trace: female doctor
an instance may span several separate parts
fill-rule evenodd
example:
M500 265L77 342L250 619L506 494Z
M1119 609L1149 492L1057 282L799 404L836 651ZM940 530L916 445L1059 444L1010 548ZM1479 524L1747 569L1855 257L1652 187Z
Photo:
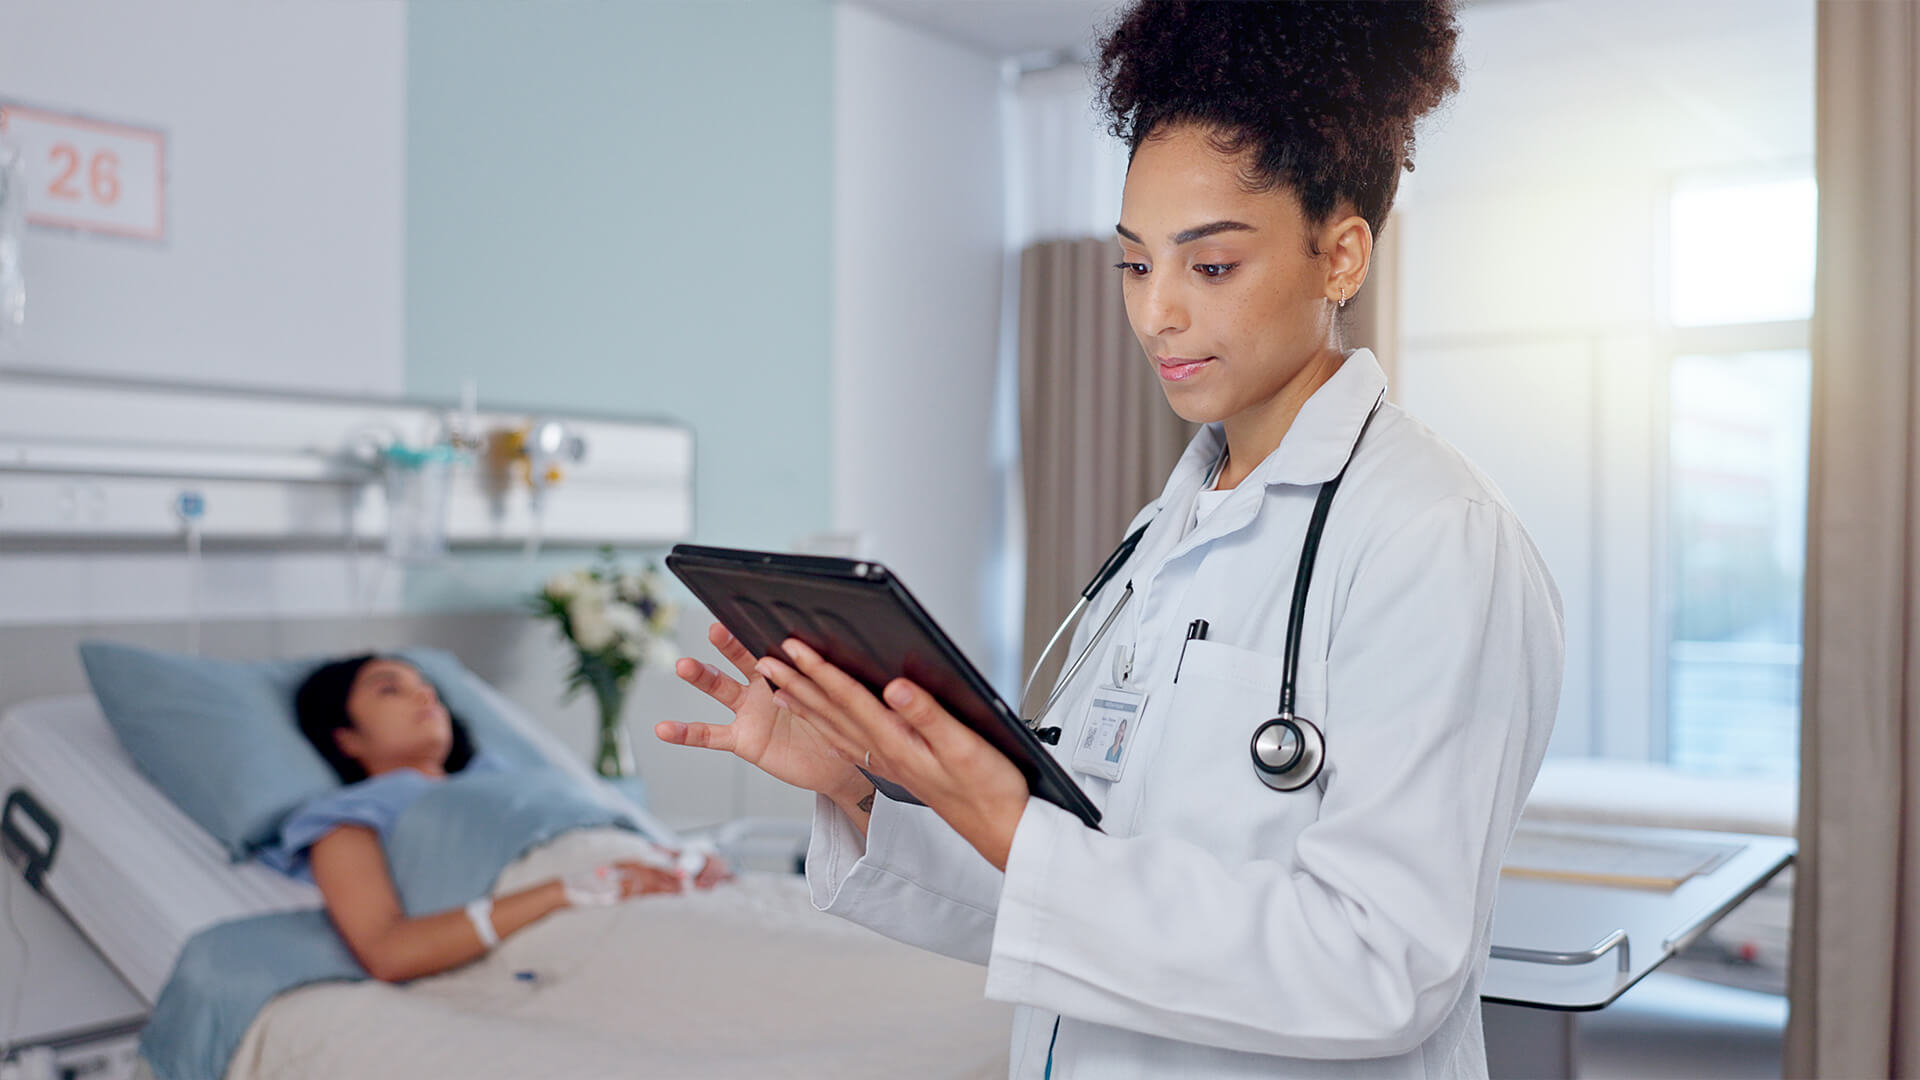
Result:
M1485 1077L1479 1002L1498 867L1549 737L1564 655L1558 594L1540 557L1498 490L1459 453L1384 397L1385 377L1371 352L1341 346L1340 309L1361 288L1419 117L1454 89L1454 17L1446 0L1331 3L1142 3L1127 11L1102 43L1099 65L1115 132L1131 144L1116 260L1130 322L1175 411L1205 425L1131 529L1146 528L1073 635L1071 654L1088 653L1042 721L1063 731L1054 753L1104 813L1100 830L1030 793L1018 769L910 681L894 680L878 699L795 640L757 660L716 624L710 637L747 683L685 658L676 673L734 712L731 725L661 723L665 741L730 751L778 778L820 793L806 869L816 905L903 941L987 965L987 996L1017 1004L1010 1059L1013 1077ZM913 793L924 807L877 795L862 768Z

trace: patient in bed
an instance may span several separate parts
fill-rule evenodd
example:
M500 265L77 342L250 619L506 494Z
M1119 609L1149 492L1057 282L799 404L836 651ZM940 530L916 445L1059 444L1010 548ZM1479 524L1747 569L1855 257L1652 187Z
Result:
M475 905L410 918L404 909L382 843L404 809L453 773L503 771L509 767L475 746L463 725L443 705L433 684L404 659L364 656L332 662L315 671L297 691L296 710L302 731L346 785L297 809L282 827L278 843L263 851L261 860L287 873L312 880L321 890L329 917L361 965L376 979L397 983L441 972L474 961L499 941L564 908L613 904L635 897L678 892L687 887L708 888L731 875L716 856L692 876L671 866L674 853L663 851L662 866L625 860L551 879Z

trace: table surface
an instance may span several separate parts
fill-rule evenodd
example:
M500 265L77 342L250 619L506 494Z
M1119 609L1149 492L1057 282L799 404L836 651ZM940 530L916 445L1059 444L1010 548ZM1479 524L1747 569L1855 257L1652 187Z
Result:
M1743 845L1741 850L1711 872L1696 876L1669 891L1543 880L1505 875L1499 881L1492 936L1494 946L1582 953L1619 931L1626 931L1629 964L1622 971L1617 950L1587 963L1562 966L1507 959L1490 959L1482 989L1483 1001L1561 1010L1591 1010L1605 1007L1670 956L1694 940L1791 862L1797 848L1794 840L1775 836L1627 826L1580 826L1577 831L1600 838Z

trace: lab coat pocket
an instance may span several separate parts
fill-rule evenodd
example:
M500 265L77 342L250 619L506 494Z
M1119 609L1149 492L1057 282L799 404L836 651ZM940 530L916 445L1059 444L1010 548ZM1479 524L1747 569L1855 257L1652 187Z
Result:
M1196 640L1187 642L1177 680L1166 689L1168 702L1161 714L1163 732L1153 769L1153 782L1142 809L1141 831L1168 831L1200 843L1231 863L1281 857L1296 833L1315 817L1321 798L1315 784L1294 792L1277 792L1263 785L1253 769L1250 744L1257 728L1277 715L1285 665L1280 657L1222 643ZM1296 684L1295 714L1321 722L1326 702L1326 662L1303 656Z

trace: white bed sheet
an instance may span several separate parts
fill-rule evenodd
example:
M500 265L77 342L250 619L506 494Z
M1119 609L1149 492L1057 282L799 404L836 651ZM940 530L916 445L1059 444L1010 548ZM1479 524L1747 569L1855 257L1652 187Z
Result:
M903 945L813 909L805 880L797 875L749 874L711 890L559 912L526 928L471 965L402 986L371 982L317 984L290 991L271 1002L252 1023L224 1080L413 1080L424 1077L496 1080L559 1076L571 1080L764 1080L771 1077L831 1077L837 1080L991 1080L1007 1075L1011 1007L984 998L985 968ZM634 856L640 838L614 829L571 831L528 853L504 871L494 890L504 894L572 870Z
M33 700L0 715L0 795L23 787L59 820L60 842L45 888L122 976L150 1004L155 1000L185 942L201 929L225 919L319 905L318 890L256 864L232 865L219 843L183 813L137 770L89 694Z

